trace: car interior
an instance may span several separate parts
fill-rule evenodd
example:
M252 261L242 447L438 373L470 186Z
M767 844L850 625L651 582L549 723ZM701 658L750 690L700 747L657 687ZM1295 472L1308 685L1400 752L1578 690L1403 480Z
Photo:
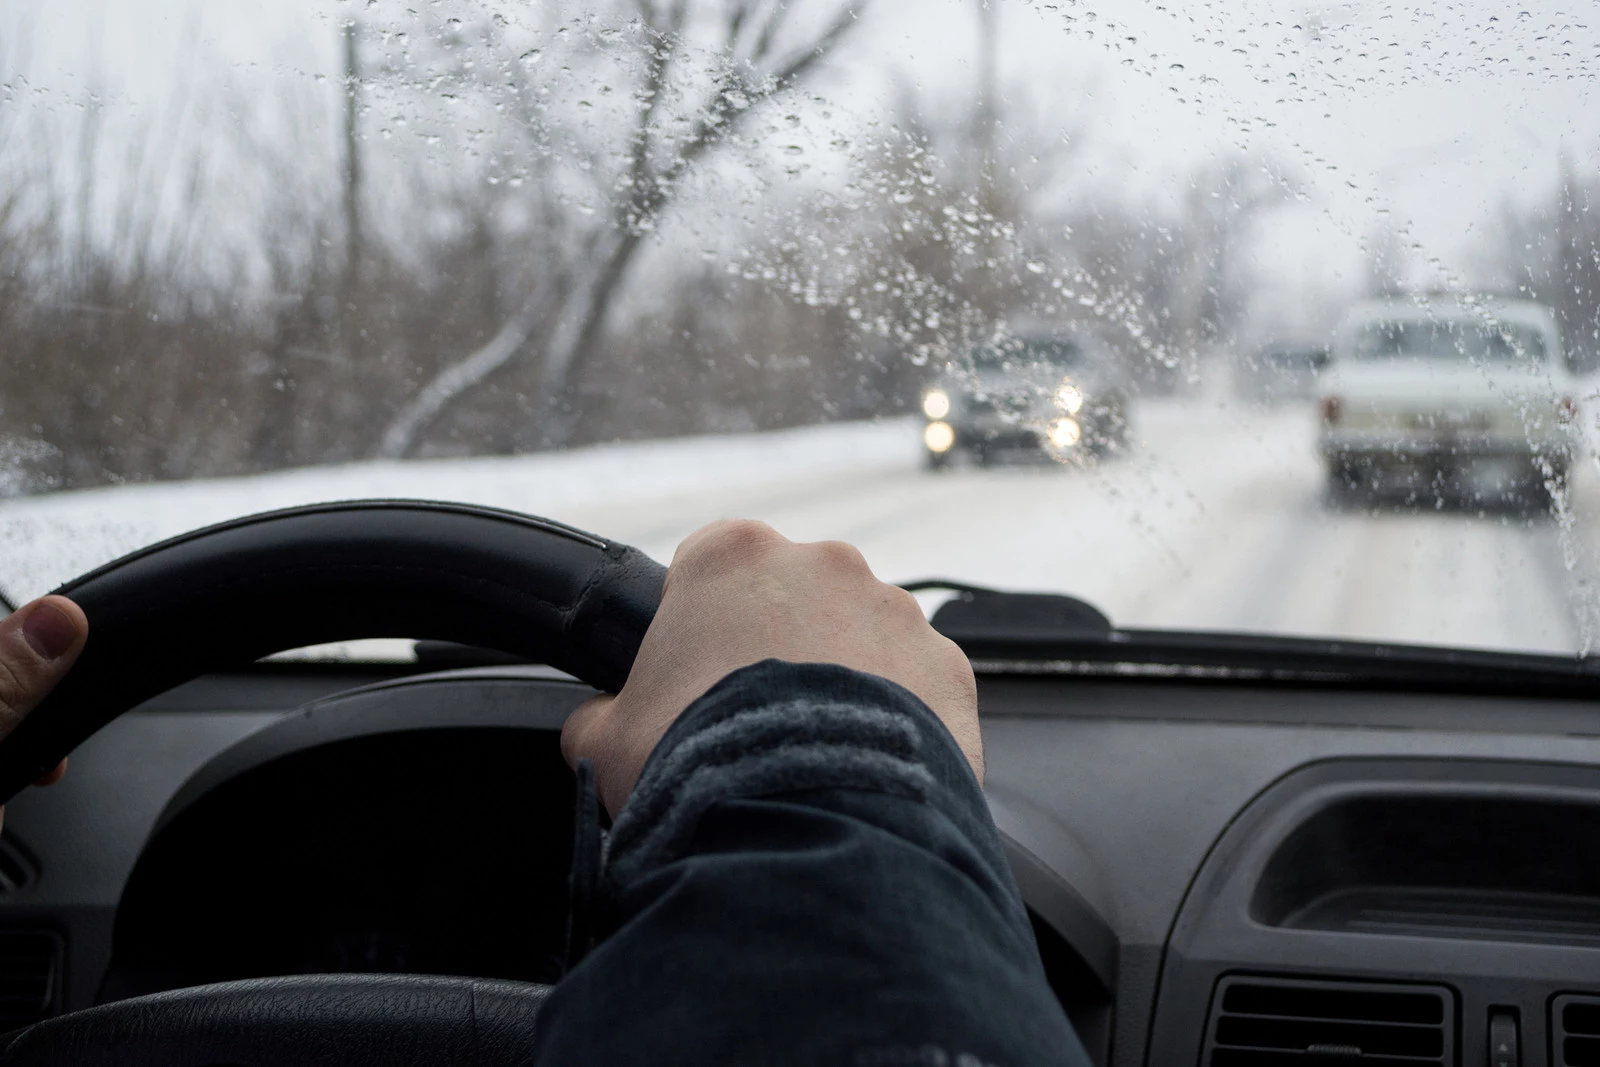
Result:
M796 544L845 542L879 581L904 588L973 666L987 771L982 785L1051 988L1095 1067L1600 1067L1600 5L1559 0L467 0L0 0L0 620L0 1067L514 1067L561 1031L563 988L608 904L596 782L564 761L559 734L575 707L626 682L679 546L717 519L758 520ZM39 704L12 673L27 640L30 604L54 590L79 604L90 624L82 656ZM852 1053L851 1067L1012 1067L920 1045ZM967 974L963 1003L993 1037L1061 1033L1001 1027L977 1003L1017 1004Z
M121 1063L177 1062L174 1042L240 1057L352 976L467 977L538 991L561 977L574 788L557 743L564 715L625 670L659 595L661 567L626 548L540 520L482 508L390 502L305 508L237 521L139 552L69 586L105 635L71 678L0 749L0 788L9 795L69 747L75 771L57 788L19 792L8 804L0 911L1 1025L41 1036L9 1047L3 1063L64 1062L62 1034L122 1032ZM1592 1064L1600 1061L1600 740L1593 728L1594 675L1581 665L1554 672L1544 657L1345 645L1117 629L1095 609L1069 597L951 586L933 622L973 658L989 766L986 788L1054 990L1097 1064ZM427 633L413 664L255 662L268 647L360 634ZM240 1015L216 1004L168 1032L147 995L198 1001L224 982L317 975ZM116 671L151 655L156 632L192 651L161 673ZM363 1025L411 1018L416 1001L350 1009Z

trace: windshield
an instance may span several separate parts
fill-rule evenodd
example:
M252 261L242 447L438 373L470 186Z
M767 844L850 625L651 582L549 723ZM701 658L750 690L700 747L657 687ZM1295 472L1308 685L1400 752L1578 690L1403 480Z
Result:
M1473 322L1399 321L1376 323L1361 328L1354 340L1352 355L1356 360L1436 360L1448 362L1483 362L1510 363L1520 361L1543 362L1546 357L1544 340L1536 329L1513 325L1486 325Z
M720 516L759 517L794 539L855 542L880 576L1076 594L1124 626L1306 635L1586 654L1600 638L1600 92L1600 17L1564 0L1148 2L1144 0L276 0L0 0L0 590L16 602L151 541L238 515L317 500L440 497L542 514L670 558L681 537ZM987 370L1007 362L1045 369L1009 384Z

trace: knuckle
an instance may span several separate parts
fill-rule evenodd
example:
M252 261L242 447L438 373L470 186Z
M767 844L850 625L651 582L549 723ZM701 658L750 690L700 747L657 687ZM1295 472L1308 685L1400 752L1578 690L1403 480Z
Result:
M976 680L970 659L958 645L947 637L934 631L942 647L948 671L952 680L958 682L964 690L976 694Z
M33 705L32 693L36 687L29 671L16 662L16 657L5 651L0 651L0 732L8 731Z
M850 572L870 574L870 569L864 556L855 546L843 541L832 540L815 543L814 549L827 566Z
M898 586L886 585L889 605L896 613L903 616L909 621L928 625L926 616L923 611L921 605L913 594Z
M700 529L683 543L673 563L692 569L721 566L731 559L736 560L757 556L767 548L783 540L772 527L760 521L747 519L730 519L714 522Z

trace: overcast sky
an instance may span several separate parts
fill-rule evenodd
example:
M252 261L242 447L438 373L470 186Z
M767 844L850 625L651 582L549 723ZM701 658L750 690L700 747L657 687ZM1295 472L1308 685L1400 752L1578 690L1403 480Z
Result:
M1418 280L1465 277L1471 245L1506 197L1527 201L1551 195L1560 150L1593 167L1600 142L1600 16L1587 5L1526 0L1511 8L1491 0L1425 4L1267 0L1054 2L999 0L1004 105L1080 131L1082 144L1074 160L1085 181L1132 196L1182 195L1177 177L1196 162L1233 149L1279 160L1306 194L1264 229L1259 250L1287 286L1324 272L1359 270L1356 242L1381 224L1397 226L1414 242ZM184 79L176 65L186 56L236 77L309 82L336 72L338 22L387 0L87 0L0 0L0 39L13 69L24 67L34 102L63 107L95 88L137 111L159 112L166 92ZM878 0L818 88L859 115L888 107L897 81L915 83L936 106L967 107L975 88L976 0ZM514 17L535 17L536 5L507 5Z

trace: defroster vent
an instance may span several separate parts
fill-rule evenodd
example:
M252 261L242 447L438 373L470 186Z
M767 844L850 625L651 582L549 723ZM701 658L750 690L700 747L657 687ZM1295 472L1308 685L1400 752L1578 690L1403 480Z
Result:
M47 931L0 931L0 1032L12 1030L54 1015L58 1012L61 982L62 942L59 936Z
M1555 998L1551 1005L1553 1043L1556 1067L1600 1067L1600 996L1563 995Z
M1284 1067L1295 1064L1362 1067L1421 1067L1454 1063L1454 999L1449 989L1434 986L1299 980L1233 976L1219 981L1208 1025L1202 1063L1207 1067Z

